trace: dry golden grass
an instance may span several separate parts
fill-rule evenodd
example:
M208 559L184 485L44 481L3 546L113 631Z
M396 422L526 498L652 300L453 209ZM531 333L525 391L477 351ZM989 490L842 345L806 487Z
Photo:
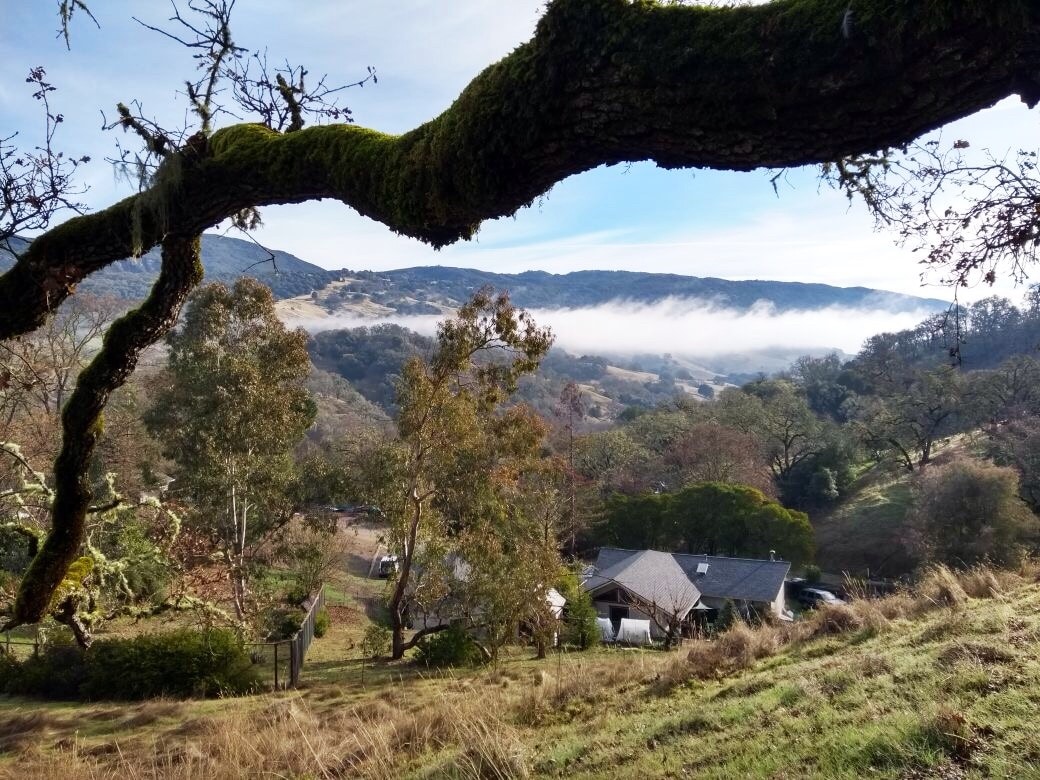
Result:
M1015 584L1036 576L1022 572L1006 574L978 566L964 573L942 568L931 570L918 590L822 608L795 624L749 626L740 622L715 639L694 641L678 652L664 654L617 650L535 665L528 663L476 673L412 678L407 685L387 685L354 699L330 687L299 695L238 700L216 704L207 711L188 702L151 702L130 707L99 706L72 711L18 711L0 723L0 751L16 758L0 766L0 777L37 777L49 780L108 778L357 777L387 779L414 775L468 778L523 778L537 772L538 755L531 745L531 733L564 728L659 697L689 683L716 685L712 680L739 673L789 648L840 642L842 636L870 636L892 630L894 622L909 630L906 646L945 642L932 657L935 669L992 687L1000 681L973 673L1024 657L1023 653L971 635L965 621L984 622L978 612L961 608L968 598L1007 598ZM894 675L892 661L874 651L859 655L854 668L842 663L813 676L796 676L777 695L781 703L796 710L804 701L838 701L860 680ZM929 735L953 753L975 733L954 711L938 713ZM760 694L774 685L771 675L755 673L726 684L717 694L729 701ZM1010 641L1035 642L1033 623L1000 618ZM922 628L906 622L936 613Z
M961 607L969 598L995 598L1023 579L1019 573L997 571L983 564L964 571L956 571L941 565L930 568L913 591L903 591L875 599L867 597L857 598L846 604L823 604L801 621L781 625L763 624L753 628L741 621L715 639L695 641L684 657L672 659L661 667L656 678L657 688L667 691L692 679L704 680L727 675L748 668L760 659L774 655L784 647L803 643L824 637L866 632L876 634L887 630L893 621L920 616L937 609ZM928 628L926 632L956 633L963 620L954 616L949 620ZM941 637L937 635L922 636L922 641L931 641Z
M917 603L920 610L926 611L933 606L948 607L958 607L967 600L968 595L965 591L959 574L943 564L928 568L915 589L918 598Z

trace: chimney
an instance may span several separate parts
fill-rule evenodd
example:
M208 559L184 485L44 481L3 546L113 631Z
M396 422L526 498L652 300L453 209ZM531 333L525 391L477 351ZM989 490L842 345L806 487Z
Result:
M771 562L776 560L775 554L775 550L770 550L769 557Z

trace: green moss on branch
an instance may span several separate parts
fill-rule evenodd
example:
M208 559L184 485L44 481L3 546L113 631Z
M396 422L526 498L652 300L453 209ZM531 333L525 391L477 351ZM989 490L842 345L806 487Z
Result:
M92 497L87 474L90 461L103 430L102 412L111 393L125 382L134 369L141 352L159 338L175 324L180 307L187 295L202 279L199 237L168 236L163 243L162 270L149 296L142 305L114 322L105 336L101 350L79 376L76 387L63 410L63 445L54 467L54 501L52 507L52 527L21 581L9 628L21 624L38 622L47 612L52 599L72 563L79 555L85 532L85 521Z

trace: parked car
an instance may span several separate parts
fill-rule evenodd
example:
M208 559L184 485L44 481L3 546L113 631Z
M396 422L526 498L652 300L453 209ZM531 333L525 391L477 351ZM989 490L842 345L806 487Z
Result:
M844 600L838 597L832 592L819 588L802 588L796 597L799 602L807 607L815 607L824 604L845 604Z
M379 560L378 571L379 578L389 578L399 572L399 565L397 556L384 556Z

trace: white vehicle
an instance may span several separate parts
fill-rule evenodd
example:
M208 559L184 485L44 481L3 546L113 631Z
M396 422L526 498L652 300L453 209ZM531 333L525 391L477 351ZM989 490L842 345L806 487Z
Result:
M378 567L378 576L381 578L388 578L399 573L399 564L397 555L389 555L381 557Z

